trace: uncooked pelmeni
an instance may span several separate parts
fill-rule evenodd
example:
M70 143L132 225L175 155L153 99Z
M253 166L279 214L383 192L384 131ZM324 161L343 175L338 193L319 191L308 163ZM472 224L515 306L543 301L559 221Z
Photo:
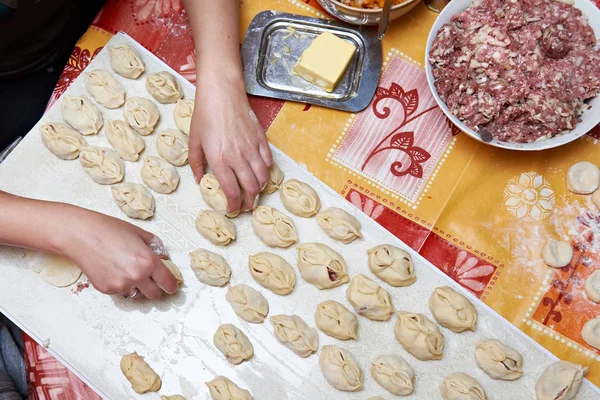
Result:
M114 109L123 105L125 101L125 91L123 87L112 74L105 70L98 69L90 72L86 74L86 88L89 94L101 105L109 109Z
M268 302L262 294L256 290L244 284L229 286L229 287L226 293L226 299L232 307L237 315L248 322L255 323L260 323L264 321L269 311Z
M158 133L156 141L156 145L157 153L163 158L175 166L182 166L188 163L189 144L189 140L186 135L175 129L166 129Z
M161 400L187 400L184 396L177 394L173 395L165 396L167 395L161 395Z
M253 346L246 335L240 330L232 324L223 324L218 328L213 337L213 343L231 364L237 365L249 359L253 356L254 352Z
M359 315L363 316L369 319L377 321L385 321L389 320L394 311L394 308L390 294L371 279L362 274L358 274L352 278L346 292L346 296Z
M319 360L320 367L328 383L338 390L349 392L361 391L363 387L363 372L351 353L346 350L333 345L324 345Z
M420 360L438 360L442 359L444 344L444 338L436 324L426 318L423 314L400 311L396 314L399 316L394 329L395 337L405 349L416 358Z
M274 208L267 206L259 206L252 212L252 217L251 224L257 236L268 246L285 248L290 246L298 241L297 231L294 223L291 218Z
M408 286L412 284L416 281L416 276L414 270L414 265L410 254L404 250L392 245L385 244L374 247L367 251L368 255L368 265L370 270L380 279L392 286L399 287Z
M207 239L216 245L223 246L227 245L236 238L236 232L235 225L225 216L217 212L210 210L201 210L198 215L195 223L197 231L203 235Z
M121 370L130 383L134 391L139 394L159 391L162 385L162 381L158 375L146 362L143 357L139 356L135 351L133 353L125 355L121 358L120 365Z
M200 191L203 199L213 210L223 214L230 218L234 218L238 216L240 212L239 210L232 213L227 213L227 207L228 203L224 192L218 180L214 174L205 173L200 182Z
M267 183L261 193L267 194L271 194L280 188L282 181L283 183L284 175L280 168L274 163L269 169L269 179Z
M587 372L588 368L580 365L564 361L558 361L546 368L536 384L536 392L537 400L571 400L575 398L580 388L584 376Z
M435 289L429 300L429 308L439 324L457 333L467 330L475 331L477 320L477 311L473 304L463 295L459 293L455 290L447 286L443 286Z
M66 287L71 285L78 280L82 273L78 266L69 259L67 258L48 253L40 253L42 252L36 254L36 255L31 262L30 268L45 282L56 287Z
M600 303L600 270L596 270L586 279L585 286L585 292L588 298L592 301L596 303Z
M398 356L394 355L381 355L371 363L371 373L374 379L384 388L391 393L398 396L405 396L411 394L414 390L414 384L415 376L411 367L405 360Z
M466 373L458 372L459 373L454 373L447 376L442 383L440 389L441 395L444 400L486 400L487 398L485 391L479 382Z
M161 260L163 263L172 274L176 280L178 289L182 284L183 282L183 278L180 271L178 266L170 260Z
M212 400L252 400L253 398L248 390L242 389L229 379L223 376L218 376L214 379L205 383L208 388Z
M64 121L83 135L93 135L99 132L103 124L103 119L102 114L99 108L91 102L87 96L72 97L72 96L66 94L62 97L61 108L61 114Z
M79 156L81 148L87 144L83 136L77 131L65 124L59 123L48 123L40 127L42 142L47 149L60 159L67 160L71 160L75 159Z
M124 162L118 154L114 150L105 148L90 146L86 146L81 148L79 160L81 165L91 178L97 183L107 185L116 183L122 181L124 176L125 168Z
M191 127L191 122L195 104L194 100L185 100L181 99L177 101L177 102L173 112L173 116L174 122L178 129L185 134L189 136Z
M306 243L297 247L298 255L298 267L304 280L314 285L319 289L330 289L349 282L349 277L344 260L340 254L324 244L318 243Z
M164 71L160 72L148 74L146 78L146 87L148 91L154 99L163 104L176 103L179 99L183 98L183 93L180 85L177 79L171 73Z
M138 161L140 154L145 148L145 143L141 136L128 126L130 125L120 120L109 120L106 125L105 130L106 137L111 145L125 161Z
M270 321L273 327L276 338L299 356L305 358L316 352L319 345L318 334L316 330L310 327L297 315L285 315L281 314L270 317Z
M135 131L144 136L151 135L160 117L160 114L155 104L150 100L140 97L128 97L125 103L123 114L125 120Z
M301 217L310 217L316 215L320 208L320 200L315 190L307 184L294 179L286 180L281 186L280 191L280 196L285 208L290 212Z
M180 179L179 175L175 167L166 161L159 157L153 156L145 156L143 159L143 165L141 169L141 177L145 184L158 193L164 194L168 194L174 191L178 186Z
M322 331L328 335L341 340L358 339L358 320L355 314L349 311L345 306L338 302L333 300L328 300L318 305L315 314L315 320L316 324Z
M597 349L600 349L600 316L590 320L585 323L582 329L581 335L584 341L589 345Z
M375 397L370 397L366 400L386 400L383 397L379 396L373 396Z
M600 169L595 165L586 161L582 161L573 165L567 170L566 181L567 189L573 193L582 194L590 194L597 190L600 184Z
M130 46L126 44L121 44L109 48L110 61L111 65L115 72L127 78L136 79L143 73L145 69L144 64L136 51Z
M155 207L155 200L151 193L142 184L128 183L122 183L111 187L112 196L118 207L122 210L124 214L131 218L142 219L144 220L150 218L154 215Z
M358 219L341 209L335 207L331 207L322 211L317 214L317 220L319 224L327 234L329 236L334 239L346 244L350 243L356 239L362 237L360 223Z
M489 375L492 379L507 380L514 380L520 378L523 374L522 366L523 362L521 354L513 348L504 344L497 340L493 339L479 340L476 345L475 355L477 366Z
M191 267L196 277L201 282L213 286L225 286L230 280L232 272L230 267L226 260L220 255L204 249L197 249L189 253L191 263Z
M544 247L542 251L542 256L543 260L548 266L556 268L562 268L570 264L573 256L573 249L570 243L559 241L554 240L550 240Z
M272 253L264 252L260 252L249 257L249 269L251 274L256 281L264 287L280 295L287 295L293 290L296 283L296 277L293 268L281 257Z

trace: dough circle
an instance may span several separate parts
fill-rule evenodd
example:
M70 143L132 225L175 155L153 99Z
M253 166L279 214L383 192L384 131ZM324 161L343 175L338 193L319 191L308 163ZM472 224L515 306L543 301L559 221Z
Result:
M73 263L70 259L52 254L39 252L32 261L31 268L34 272L38 273L41 279L45 282L56 287L66 287L71 285L78 280L82 273L78 266Z
M542 257L544 262L549 266L555 268L561 268L565 267L570 264L573 256L573 249L570 243L559 241L553 240L551 239L545 246L542 251Z
M573 193L582 194L590 194L597 190L600 184L600 169L595 165L586 161L581 161L571 166L567 171L566 181L567 189Z
M597 349L600 349L600 316L590 320L585 323L582 329L581 335L584 341L589 345Z
M600 303L600 270L596 270L588 277L585 283L585 292L588 298L592 301L596 303Z

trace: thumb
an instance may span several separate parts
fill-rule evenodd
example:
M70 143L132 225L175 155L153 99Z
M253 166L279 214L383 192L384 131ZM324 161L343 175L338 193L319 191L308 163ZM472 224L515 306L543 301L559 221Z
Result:
M189 163L196 182L198 185L204 173L205 167L205 157L204 152L200 143L194 143L190 140L189 159Z

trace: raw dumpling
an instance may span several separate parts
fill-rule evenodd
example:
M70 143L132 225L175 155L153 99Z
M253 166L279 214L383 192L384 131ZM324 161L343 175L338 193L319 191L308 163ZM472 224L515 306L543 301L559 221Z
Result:
M600 349L600 316L590 320L585 323L582 329L581 335L584 341L589 345L597 349Z
M394 311L394 306L393 306L390 294L371 279L362 274L358 274L352 278L349 286L346 291L347 298L356 310L358 314L372 320L379 321L385 321L389 320Z
M596 303L600 303L600 270L596 270L586 279L585 286L585 292L588 298L592 301Z
M274 333L276 338L301 357L305 358L316 352L319 344L318 335L316 329L309 327L301 318L296 315L275 315L269 319L274 328Z
M281 186L280 197L286 209L290 212L301 217L310 217L316 215L320 208L320 200L315 190L307 184L294 179L291 179L284 182Z
M448 375L443 381L440 389L443 400L486 400L487 397L483 388L478 381L467 374L461 372Z
M317 220L319 224L328 235L334 239L346 244L350 243L356 239L362 237L360 224L359 220L342 209L331 207L322 211L317 214Z
M181 395L176 394L174 395L167 396L165 395L161 395L161 400L186 400L186 398L185 397Z
M402 249L391 245L384 244L374 247L367 251L368 255L368 264L371 271L379 278L392 286L397 287L409 286L416 281L413 262L409 253Z
M266 252L261 252L250 256L249 261L249 267L251 274L256 281L264 287L280 295L288 295L293 289L296 282L295 274L291 266L280 256Z
M341 255L326 245L318 243L307 243L297 247L298 253L298 267L304 280L314 285L319 289L328 289L337 287L350 281L344 260Z
M147 219L153 216L155 209L155 201L152 195L143 185L132 183L123 183L111 187L112 197L120 209L130 218Z
M513 348L504 344L497 340L493 339L477 341L475 355L477 366L489 375L492 379L509 380L514 380L519 378L523 375L522 366L523 360L521 355Z
M398 396L405 396L411 394L414 390L414 384L415 376L413 371L409 364L400 357L395 355L381 355L371 363L371 373L373 377L380 385L391 393Z
M262 191L262 193L267 194L271 194L278 190L281 185L282 181L283 181L284 175L280 168L274 163L269 169L269 179L266 185Z
M345 306L334 300L328 300L319 304L315 313L315 321L317 325L322 331L328 335L341 340L358 339L358 321L356 316L348 310Z
M109 48L110 60L111 65L115 72L127 78L136 79L144 72L145 68L143 63L137 52L130 46L126 44L121 44Z
M537 400L570 400L575 398L579 390L584 376L587 372L588 368L580 365L564 361L558 361L546 368L536 384L536 392Z
M232 324L223 324L218 328L213 337L213 341L218 350L222 352L226 359L232 364L237 365L249 359L253 356L254 352L253 346L246 335L240 330Z
M109 120L106 125L105 132L108 141L124 160L131 161L137 161L141 152L145 149L145 143L141 136L128 126L124 121L118 120Z
M156 146L158 154L175 166L182 166L188 163L189 141L188 137L179 131L174 129L166 129L159 133L156 142Z
M180 271L178 266L170 260L161 260L163 263L172 274L176 280L177 282L177 286L179 287L181 286L183 282L183 278Z
M330 384L339 391L354 392L362 390L363 386L363 373L360 367L352 355L347 350L331 345L324 345L319 360L319 364L324 375L329 384Z
M256 235L267 245L271 247L277 247L286 248L297 242L298 238L294 222L286 215L274 208L267 206L259 206L253 211L251 223Z
M210 382L206 382L212 400L252 400L251 394L246 390L242 389L226 377L222 376L218 376Z
M181 99L177 101L173 114L174 122L178 129L184 133L189 136L190 132L191 125L191 121L195 104L194 100L185 100Z
M94 181L100 184L113 184L122 181L124 174L125 166L123 161L117 153L113 150L105 148L89 146L84 146L80 152L80 162L83 168Z
M141 175L143 182L156 192L166 194L173 192L178 186L180 179L178 172L171 164L159 157L153 156L145 156L143 159L144 163L141 169Z
M235 225L225 216L217 212L210 210L202 210L198 215L195 223L197 231L214 244L222 246L228 245L230 242L236 238L236 232Z
M114 109L123 105L125 101L125 91L122 85L114 78L112 74L105 70L93 70L87 74L86 87L89 94L101 105L109 109Z
M92 103L87 96L73 97L65 94L62 98L61 111L62 118L72 127L84 135L92 135L98 133L103 125L103 118L101 113L97 106Z
M229 286L226 295L226 299L230 304L238 316L251 323L260 323L264 321L269 311L268 302L262 294L256 290L244 284L237 284L239 285Z
M556 268L562 268L567 266L571 263L573 256L573 249L570 243L561 241L549 240L542 250L542 256L544 263L551 267Z
M448 286L443 286L435 289L429 300L429 307L431 311L438 323L456 333L462 332L466 330L470 330L475 331L475 327L477 322L477 311L473 304L463 295Z
M145 362L144 358L135 352L123 356L120 362L120 367L122 372L131 384L134 391L139 394L143 394L149 392L158 392L163 384L160 378L152 368Z
M438 360L442 359L444 343L444 338L436 324L427 319L423 314L417 313L412 313L400 311L396 314L399 316L394 329L395 337L404 348L416 358L420 360Z
M171 103L176 103L179 99L183 98L183 93L180 85L177 79L171 74L165 71L148 74L146 78L146 87L149 93L159 102L164 104Z
M59 123L51 123L43 125L40 129L43 145L60 159L67 160L71 160L76 159L79 155L81 148L87 144L83 136L77 131L65 124Z
M600 169L595 165L586 161L582 161L573 165L567 170L566 181L566 185L568 190L574 193L581 194L590 194L598 189L600 182Z
M225 259L220 255L204 249L198 249L189 253L191 260L191 267L196 276L199 281L212 286L224 286L230 281L231 275L231 268Z
M123 115L125 120L135 131L144 136L150 135L153 131L160 117L158 109L152 101L141 97L128 97L126 101Z
M205 173L200 182L200 189L203 200L215 211L225 215L230 218L234 218L238 216L240 212L239 210L233 213L227 213L227 208L228 202L223 190L218 180L214 174Z

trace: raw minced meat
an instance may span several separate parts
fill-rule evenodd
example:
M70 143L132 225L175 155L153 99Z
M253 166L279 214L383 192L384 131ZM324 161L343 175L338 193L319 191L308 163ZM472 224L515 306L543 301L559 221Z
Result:
M564 131L573 129L579 117L588 107L584 101L594 97L600 92L600 54L593 31L580 10L568 4L554 0L475 0L472 6L452 17L451 21L440 29L432 45L429 57L438 94L454 115L475 131L485 130L501 141L526 143L554 136Z

